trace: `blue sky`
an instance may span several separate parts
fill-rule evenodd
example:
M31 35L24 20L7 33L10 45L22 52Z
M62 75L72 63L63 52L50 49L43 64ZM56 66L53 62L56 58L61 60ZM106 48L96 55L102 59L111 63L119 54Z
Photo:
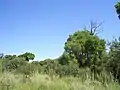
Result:
M0 42L1 40L0 47L0 52L2 52L6 54L18 54L26 52L30 52L35 53L36 57L35 59L40 60L42 60L46 58L55 58L61 55L64 49L64 44L69 34L73 33L77 30L81 30L84 26L85 25L89 24L90 20L94 20L100 21L98 22L104 21L103 28L103 32L99 34L101 38L105 38L107 40L111 40L115 35L116 39L120 34L120 22L115 11L114 6L117 0L0 0Z

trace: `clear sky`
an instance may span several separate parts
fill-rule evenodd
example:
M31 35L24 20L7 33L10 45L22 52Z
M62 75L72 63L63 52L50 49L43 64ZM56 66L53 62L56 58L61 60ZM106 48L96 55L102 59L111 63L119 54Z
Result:
M118 18L114 8L114 4L115 4L117 0L0 0L0 52L2 52L6 54L18 54L26 52L30 52L35 53L36 57L35 59L40 60L42 60L46 58L55 58L61 55L64 49L64 44L69 34L73 33L77 30L81 30L84 26L85 25L89 24L90 20L95 20L100 21L98 22L104 21L103 27L103 31L100 35L100 37L107 39L105 40L110 40L114 37L113 36L117 37L120 36L120 21Z

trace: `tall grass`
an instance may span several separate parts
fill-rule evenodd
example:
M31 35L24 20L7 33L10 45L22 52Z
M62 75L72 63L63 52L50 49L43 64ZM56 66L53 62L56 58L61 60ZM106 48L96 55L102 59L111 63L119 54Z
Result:
M4 73L1 73L0 76L0 90L120 90L120 86L115 82L111 79L109 77L109 81L105 80L104 81L104 83L100 81L99 80L103 79L104 76L106 80L106 77L108 76L102 75L98 77L102 79L96 80L94 80L89 77L89 75L86 75L86 79L83 80L83 77L76 78L71 76L67 77L64 77L60 78L57 76L52 76L52 79L50 76L36 73L32 76L28 77L30 78L25 78L24 76L19 74L20 75L14 75L13 73L7 73L9 72Z

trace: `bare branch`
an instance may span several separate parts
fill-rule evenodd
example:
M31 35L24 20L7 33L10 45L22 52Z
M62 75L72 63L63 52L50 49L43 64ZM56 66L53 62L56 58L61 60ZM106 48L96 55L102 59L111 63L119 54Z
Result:
M96 35L103 32L103 28L99 30L94 34Z
M102 22L100 23L95 22L91 21L90 24L90 31L92 35L94 35L99 34L97 33L101 30L97 29L101 26L102 26L103 23Z

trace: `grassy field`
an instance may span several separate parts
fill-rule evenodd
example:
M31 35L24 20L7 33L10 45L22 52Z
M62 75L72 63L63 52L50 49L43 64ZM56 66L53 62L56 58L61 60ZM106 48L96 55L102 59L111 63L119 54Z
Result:
M0 90L120 90L120 86L116 83L111 80L110 79L109 83L106 82L102 83L98 81L92 80L88 78L83 80L83 78L79 78L69 77L59 78L56 76L52 76L52 79L51 77L47 75L37 74L37 73L30 77L26 79L23 75L14 75L10 73L3 73L5 74L0 74Z

